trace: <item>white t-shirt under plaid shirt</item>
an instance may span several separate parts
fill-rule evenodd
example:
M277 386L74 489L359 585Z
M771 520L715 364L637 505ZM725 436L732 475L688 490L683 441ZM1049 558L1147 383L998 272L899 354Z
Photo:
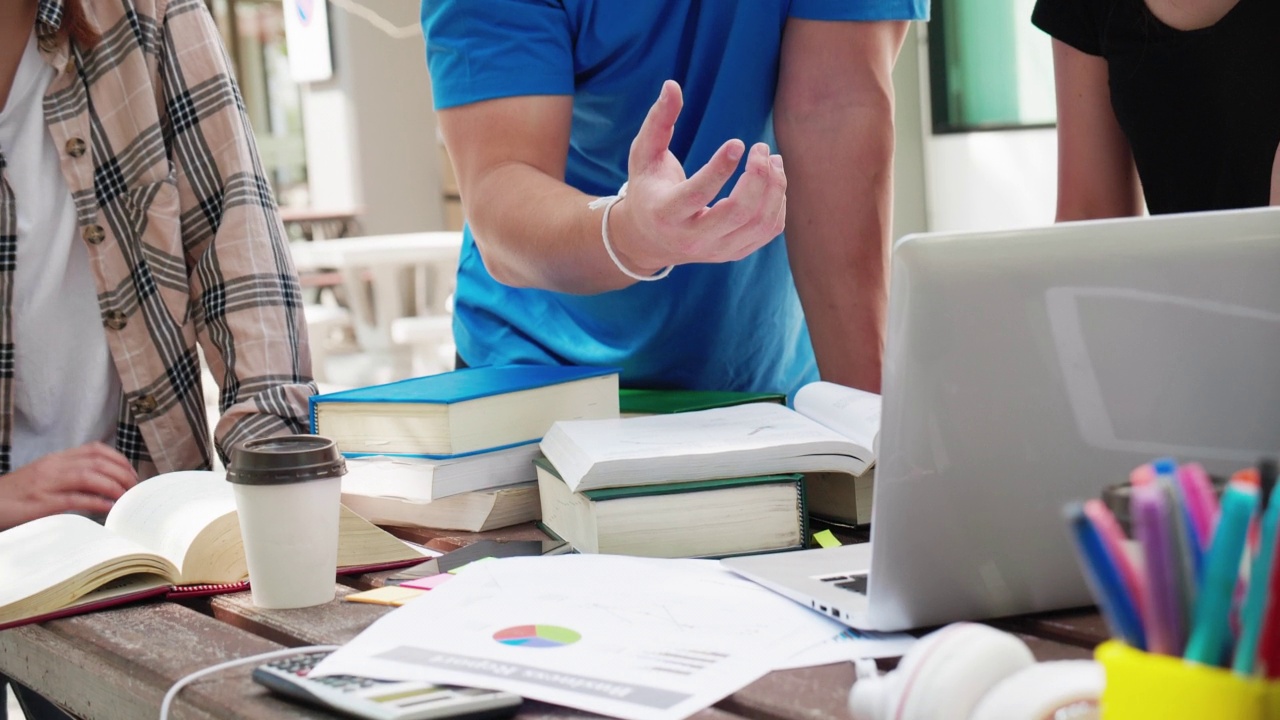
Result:
M58 153L45 125L41 101L56 72L39 58L33 29L7 100L0 112L0 149L5 155L17 211L17 259L13 277L13 321L15 344L15 371L11 463L15 469L48 454L94 441L114 443L121 387L113 366L99 313L88 251L76 240L76 208L59 169Z
M222 456L245 439L307 431L307 398L314 393L300 291L271 187L266 181L225 50L204 0L81 0L87 22L100 38L91 48L61 38L65 0L39 0L35 28L40 59L56 73L41 101L45 124L76 211L74 236L88 252L101 323L121 390L113 445L131 461L143 478L163 472L212 466L197 345L220 388L220 417L213 438ZM19 257L17 219L22 213L3 151L0 147L0 474L12 468L15 379L14 268Z

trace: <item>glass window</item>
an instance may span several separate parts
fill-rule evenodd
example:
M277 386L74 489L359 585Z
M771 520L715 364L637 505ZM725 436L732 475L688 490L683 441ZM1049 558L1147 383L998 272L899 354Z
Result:
M1050 39L1031 24L1030 17L1035 0L933 0L932 19L928 27L933 127L935 133L1050 126L1056 119Z
M277 0L211 0L210 5L232 60L265 170L281 207L307 207L309 202L300 91L291 78L286 45L282 3Z

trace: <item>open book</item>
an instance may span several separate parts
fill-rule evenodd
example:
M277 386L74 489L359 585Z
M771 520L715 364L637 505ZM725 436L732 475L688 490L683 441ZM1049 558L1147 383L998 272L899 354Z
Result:
M158 594L203 594L245 589L247 570L232 488L221 472L191 471L164 474L138 484L118 500L103 525L78 515L66 514L43 517L0 533L0 628L88 611ZM423 554L343 507L340 522L338 572L353 573L404 566L423 561Z
M829 383L813 383L798 391L794 409L771 403L757 403L690 412L620 419L560 421L554 424L539 446L571 491L790 473L835 472L861 477L873 464L875 443L879 428L880 396Z

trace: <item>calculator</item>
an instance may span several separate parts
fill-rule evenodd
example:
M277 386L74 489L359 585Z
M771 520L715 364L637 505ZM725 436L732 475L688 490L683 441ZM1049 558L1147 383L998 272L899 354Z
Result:
M329 652L301 652L301 653L258 666L252 673L252 679L273 692L292 699L338 712L351 717L373 720L431 720L440 719L479 720L510 717L522 702L522 697L501 691L438 685L414 681L391 681L346 675L339 675L310 678L309 673Z

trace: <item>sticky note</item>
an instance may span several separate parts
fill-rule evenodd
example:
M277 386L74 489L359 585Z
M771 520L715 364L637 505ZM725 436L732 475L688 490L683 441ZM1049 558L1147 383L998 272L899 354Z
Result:
M830 529L827 529L813 534L814 541L822 548L828 548L841 546L842 544L832 533Z
M454 575L447 573L441 573L439 574L418 578L401 583L398 587L405 588L416 589L425 591L433 589L446 582L453 579Z
M448 572L455 575L460 573L478 563L495 560L494 556L486 556L475 560L466 564L450 570Z
M386 586L345 596L344 600L350 602L359 602L382 605L394 606L398 607L424 594L424 590L408 588L407 590L404 586Z

